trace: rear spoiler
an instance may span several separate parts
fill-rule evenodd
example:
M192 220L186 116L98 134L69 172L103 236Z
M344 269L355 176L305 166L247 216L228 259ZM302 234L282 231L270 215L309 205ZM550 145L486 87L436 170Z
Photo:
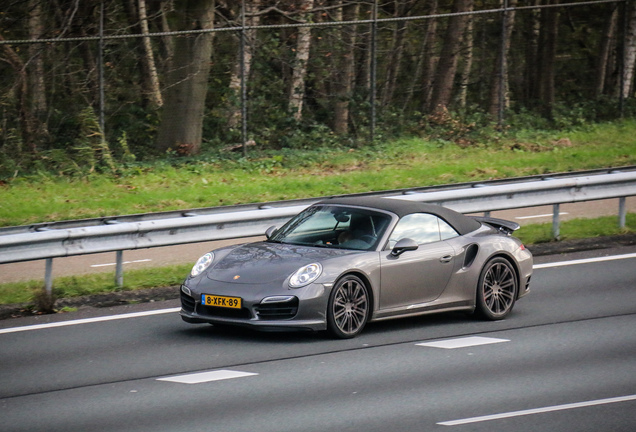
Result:
M496 218L488 217L473 217L481 223L485 223L503 232L508 235L510 235L516 230L520 228L520 226L518 223L506 220Z

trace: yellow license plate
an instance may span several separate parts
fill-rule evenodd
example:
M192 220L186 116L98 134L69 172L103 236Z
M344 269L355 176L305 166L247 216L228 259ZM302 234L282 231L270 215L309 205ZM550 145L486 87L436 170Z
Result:
M218 307L238 309L242 307L242 298L223 296L212 295L202 294L202 304L206 306Z

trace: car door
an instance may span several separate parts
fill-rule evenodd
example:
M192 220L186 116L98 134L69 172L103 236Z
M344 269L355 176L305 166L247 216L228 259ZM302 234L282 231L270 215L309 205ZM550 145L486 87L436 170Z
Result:
M422 213L418 213L405 216L399 221L390 237L388 248L381 252L381 268L380 309L387 309L405 307L415 307L432 301L439 297L447 285L454 267L455 251L451 245L446 240L459 235L448 224L434 215ZM410 238L418 244L417 250L407 251L397 256L391 255L391 250L397 241L406 238Z

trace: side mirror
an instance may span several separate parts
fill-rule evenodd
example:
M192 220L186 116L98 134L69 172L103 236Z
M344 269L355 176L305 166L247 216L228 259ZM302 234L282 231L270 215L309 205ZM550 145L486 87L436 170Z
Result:
M407 251L417 250L419 246L415 241L409 238L405 238L398 241L393 248L391 252L392 256L396 257Z
M271 226L266 230L265 234L267 238L268 239L269 239L274 236L277 232L278 231L276 227L275 226Z

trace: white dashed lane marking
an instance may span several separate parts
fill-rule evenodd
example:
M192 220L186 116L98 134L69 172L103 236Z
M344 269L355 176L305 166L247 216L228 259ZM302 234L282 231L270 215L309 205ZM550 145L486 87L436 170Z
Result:
M117 320L143 317L157 315L173 313L179 312L181 308L177 306L176 308L172 308L124 314L99 317L66 321L17 327L2 329L0 329L0 334L16 333L17 332L37 330L54 328L93 323Z
M115 263L106 263L102 264L94 264L89 267L95 268L111 266L115 266L117 264ZM138 263L145 262L149 262L153 260L151 259L139 259L141 260L126 261L121 264L125 264Z
M255 373L227 370L216 370L207 372L188 374L157 379L157 381L163 381L187 384L197 384L230 379L259 375Z
M588 407L636 400L636 395L630 395L626 396L588 401L575 403L544 407L540 408L517 411L462 419L442 422L437 423L438 425L451 426L463 425L472 423L476 423L494 420L510 418L536 414L560 411L572 409Z
M636 258L636 253L630 253L632 254L616 255L610 256L576 260L555 262L553 263L535 264L532 269L537 269L557 267L573 265L594 263L601 262L617 260L626 259Z
M532 219L536 218L540 218L553 217L553 214L549 213L551 214L530 215L528 216L521 216L515 217L515 219L520 220ZM564 212L560 212L559 215L567 215L570 213Z
M476 336L471 337L467 337L444 340L416 344L417 346L438 348L447 349L463 348L505 342L509 342L509 340L505 339L492 338Z

